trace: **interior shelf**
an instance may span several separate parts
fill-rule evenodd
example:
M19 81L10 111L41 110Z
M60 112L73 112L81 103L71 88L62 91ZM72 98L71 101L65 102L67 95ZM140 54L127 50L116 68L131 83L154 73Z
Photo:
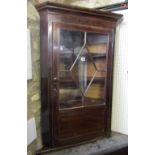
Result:
M73 53L63 53L61 54L60 55L60 60L63 59L64 59L67 58L65 59L71 58L69 59L74 58L77 56ZM90 53L90 56L93 58L105 58L106 57L106 53L101 54L99 53ZM88 57L88 54L82 54L82 56L84 56Z
M65 86L73 88L76 86L72 83L76 83L71 79L67 79L66 78L59 80L60 86L61 87L65 87ZM101 82L104 86L105 81L105 77L95 77L93 81L93 83L97 84L98 82L100 84ZM88 84L90 82L92 78L90 77L88 78L87 79Z

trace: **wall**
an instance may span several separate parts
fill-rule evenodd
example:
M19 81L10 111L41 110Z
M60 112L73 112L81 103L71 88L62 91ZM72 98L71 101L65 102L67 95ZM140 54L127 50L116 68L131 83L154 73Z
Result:
M128 134L128 100L127 96L128 84L128 80L127 76L128 72L128 44L127 46L128 40L128 25L127 21L128 17L128 10L125 10L121 11L117 11L117 13L123 14L123 21L117 26L116 35L115 51L114 66L114 70L113 89L113 98L112 117L112 130L115 131L126 134Z
M40 28L39 30L40 26L39 24L40 20L39 15L37 11L34 6L36 4L46 0L28 0L27 7L27 26L30 30L31 36L31 45L32 65L32 79L27 81L27 119L29 119L33 117L35 118L37 134L37 139L30 144L27 148L27 154L30 155L34 155L36 150L40 149L42 147L41 134L40 115L40 68ZM49 1L53 1L61 3L76 5L87 7L95 7L101 5L106 5L113 2L113 3L118 2L123 0L96 0L92 1L88 0L77 0L75 3L75 0L51 0Z
M126 0L56 0L58 1L54 0L49 0L50 1L60 3L73 5L78 6L91 8L101 6L108 5L114 3L122 2ZM47 1L47 0L37 0L38 3L39 1L39 3Z
M31 47L32 65L32 79L27 81L27 119L29 119L33 117L35 118L37 134L37 138L33 143L28 146L28 155L30 155L34 154L35 150L36 150L42 147L41 138L41 136L40 118L40 77L40 39L39 41L40 35L40 30L39 19L40 21L39 15L37 11L34 7L35 1L31 0L29 0L27 6L27 26L30 30L31 38Z
M75 0L70 4L78 6L82 6L90 8L102 6L107 5L114 3L122 2L124 0L85 0L83 1L79 0L75 1Z

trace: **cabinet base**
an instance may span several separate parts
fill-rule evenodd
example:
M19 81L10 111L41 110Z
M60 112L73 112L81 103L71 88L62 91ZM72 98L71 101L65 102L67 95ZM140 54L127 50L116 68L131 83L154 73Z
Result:
M41 150L37 151L36 155L53 155L57 154L58 151L60 155L73 155L74 152L79 152L79 155L86 154L86 152L82 152L87 149L87 154L94 155L100 155L105 154L110 155L110 153L114 153L117 155L117 152L126 152L127 154L128 141L128 136L126 135L121 134L113 132L111 136L111 137L108 138L104 137L104 138L99 137L95 139L72 145L68 145L64 147L46 148L42 148ZM125 155L127 155L126 154L122 154ZM86 149L83 149L84 148Z

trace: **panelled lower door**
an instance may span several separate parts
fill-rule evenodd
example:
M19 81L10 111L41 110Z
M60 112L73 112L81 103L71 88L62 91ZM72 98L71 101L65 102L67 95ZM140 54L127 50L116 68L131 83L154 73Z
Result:
M53 61L56 65L53 72L53 85L55 92L55 105L56 111L55 116L56 120L54 126L55 143L59 145L70 144L76 143L81 141L90 139L97 136L103 135L106 127L106 90L107 68L107 61L109 45L109 34L105 31L93 29L89 30L85 27L76 27L72 25L60 24L54 24L53 35L54 40L53 43Z

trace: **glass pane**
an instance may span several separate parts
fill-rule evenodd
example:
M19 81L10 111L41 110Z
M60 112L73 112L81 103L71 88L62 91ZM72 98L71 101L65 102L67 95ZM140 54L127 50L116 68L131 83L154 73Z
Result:
M89 33L76 31L62 30L60 32L60 39L59 72L59 98L60 108L68 108L73 107L90 105L97 104L104 104L105 100L105 84L107 63L106 62L106 55L108 48L108 36L99 34Z
M95 76L92 82L89 87L85 93L84 104L87 105L100 104L104 104L105 100L105 81L106 73L104 72L96 72Z
M77 56L80 51L80 50L84 43L84 32L72 31L65 30L61 30L60 33L60 65L59 69L62 70L70 70L71 67L75 60Z
M66 71L63 71L59 72L59 77L60 75L59 82L59 100L60 108L67 108L71 107L80 106L82 105L82 96L81 92L79 88L76 84L72 78L71 73Z
M60 33L60 42L59 69L59 102L60 108L68 108L73 107L82 106L82 94L79 86L73 77L72 73L70 71L72 67L75 63L76 59L80 53L82 47L84 43L84 32L72 31L65 30L61 30Z
M91 58L86 48L84 48L78 58L71 71L73 76L75 80L79 86L82 92L84 93L88 86L96 71L95 67L93 63L93 59L92 61Z
M96 34L92 33L88 33L87 36L87 47L93 59L95 64L98 71L106 71L107 66L106 65L106 55L108 48L108 43L109 39L107 35Z

